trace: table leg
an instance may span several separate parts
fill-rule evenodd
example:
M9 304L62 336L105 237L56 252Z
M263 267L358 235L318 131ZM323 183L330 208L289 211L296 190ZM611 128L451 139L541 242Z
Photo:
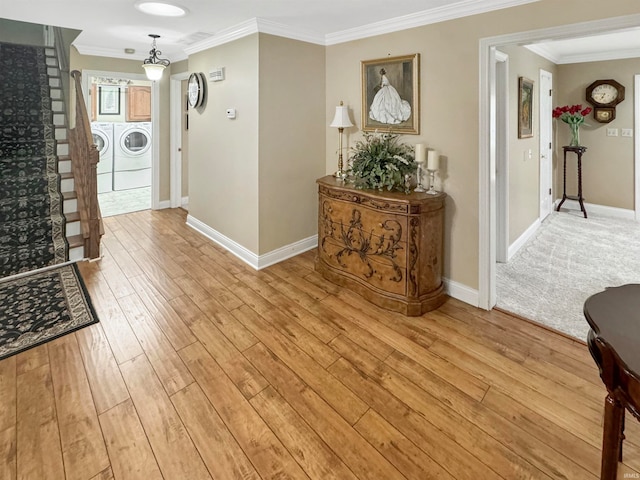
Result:
M567 197L566 194L566 151L564 152L563 165L563 193L561 202L557 205L556 211L560 211L560 209Z
M621 452L622 432L625 410L620 402L609 394L608 394L605 400L605 412L603 438L601 473L601 480L616 480L618 464Z
M582 171L581 162L581 154L578 154L578 199L580 206L581 210L584 214L584 218L587 218L587 214L586 209L584 206L582 192L582 174L581 169Z

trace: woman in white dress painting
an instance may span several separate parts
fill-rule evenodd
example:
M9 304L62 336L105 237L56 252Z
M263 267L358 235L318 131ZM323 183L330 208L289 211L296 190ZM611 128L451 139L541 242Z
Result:
M395 88L391 85L386 75L385 68L380 68L381 82L378 90L371 104L369 114L370 119L386 124L399 124L407 120L411 114L411 107L408 101L402 99Z

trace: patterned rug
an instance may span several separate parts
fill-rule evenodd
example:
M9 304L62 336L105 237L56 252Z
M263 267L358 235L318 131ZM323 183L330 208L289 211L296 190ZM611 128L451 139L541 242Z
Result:
M68 257L68 245L65 234L65 220L62 212L63 201L60 189L60 177L57 171L56 141L44 48L38 47L0 43L0 278L65 262Z
M536 232L508 263L497 265L497 307L515 313L585 341L589 328L583 313L583 305L588 297L608 287L640 282L640 223L630 220L599 217L590 214L588 219L584 219L578 210L577 214L554 211Z
M98 318L77 268L76 264L70 264L12 279L0 280L0 360L97 322Z

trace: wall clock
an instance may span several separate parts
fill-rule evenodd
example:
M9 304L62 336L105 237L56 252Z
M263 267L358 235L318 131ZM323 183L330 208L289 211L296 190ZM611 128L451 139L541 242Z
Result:
M608 123L615 119L616 105L624 100L625 96L625 87L616 81L611 79L599 80L595 81L586 88L586 100L594 106L594 119L601 123Z
M191 74L188 81L187 93L189 106L193 108L198 108L203 104L206 92L206 80L204 74L200 72L196 72Z

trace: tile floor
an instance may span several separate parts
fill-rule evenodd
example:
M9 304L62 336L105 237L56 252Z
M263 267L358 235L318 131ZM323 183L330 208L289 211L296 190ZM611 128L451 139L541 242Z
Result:
M102 215L104 217L114 216L137 211L151 209L151 186L140 188L102 193L98 195L99 203Z

